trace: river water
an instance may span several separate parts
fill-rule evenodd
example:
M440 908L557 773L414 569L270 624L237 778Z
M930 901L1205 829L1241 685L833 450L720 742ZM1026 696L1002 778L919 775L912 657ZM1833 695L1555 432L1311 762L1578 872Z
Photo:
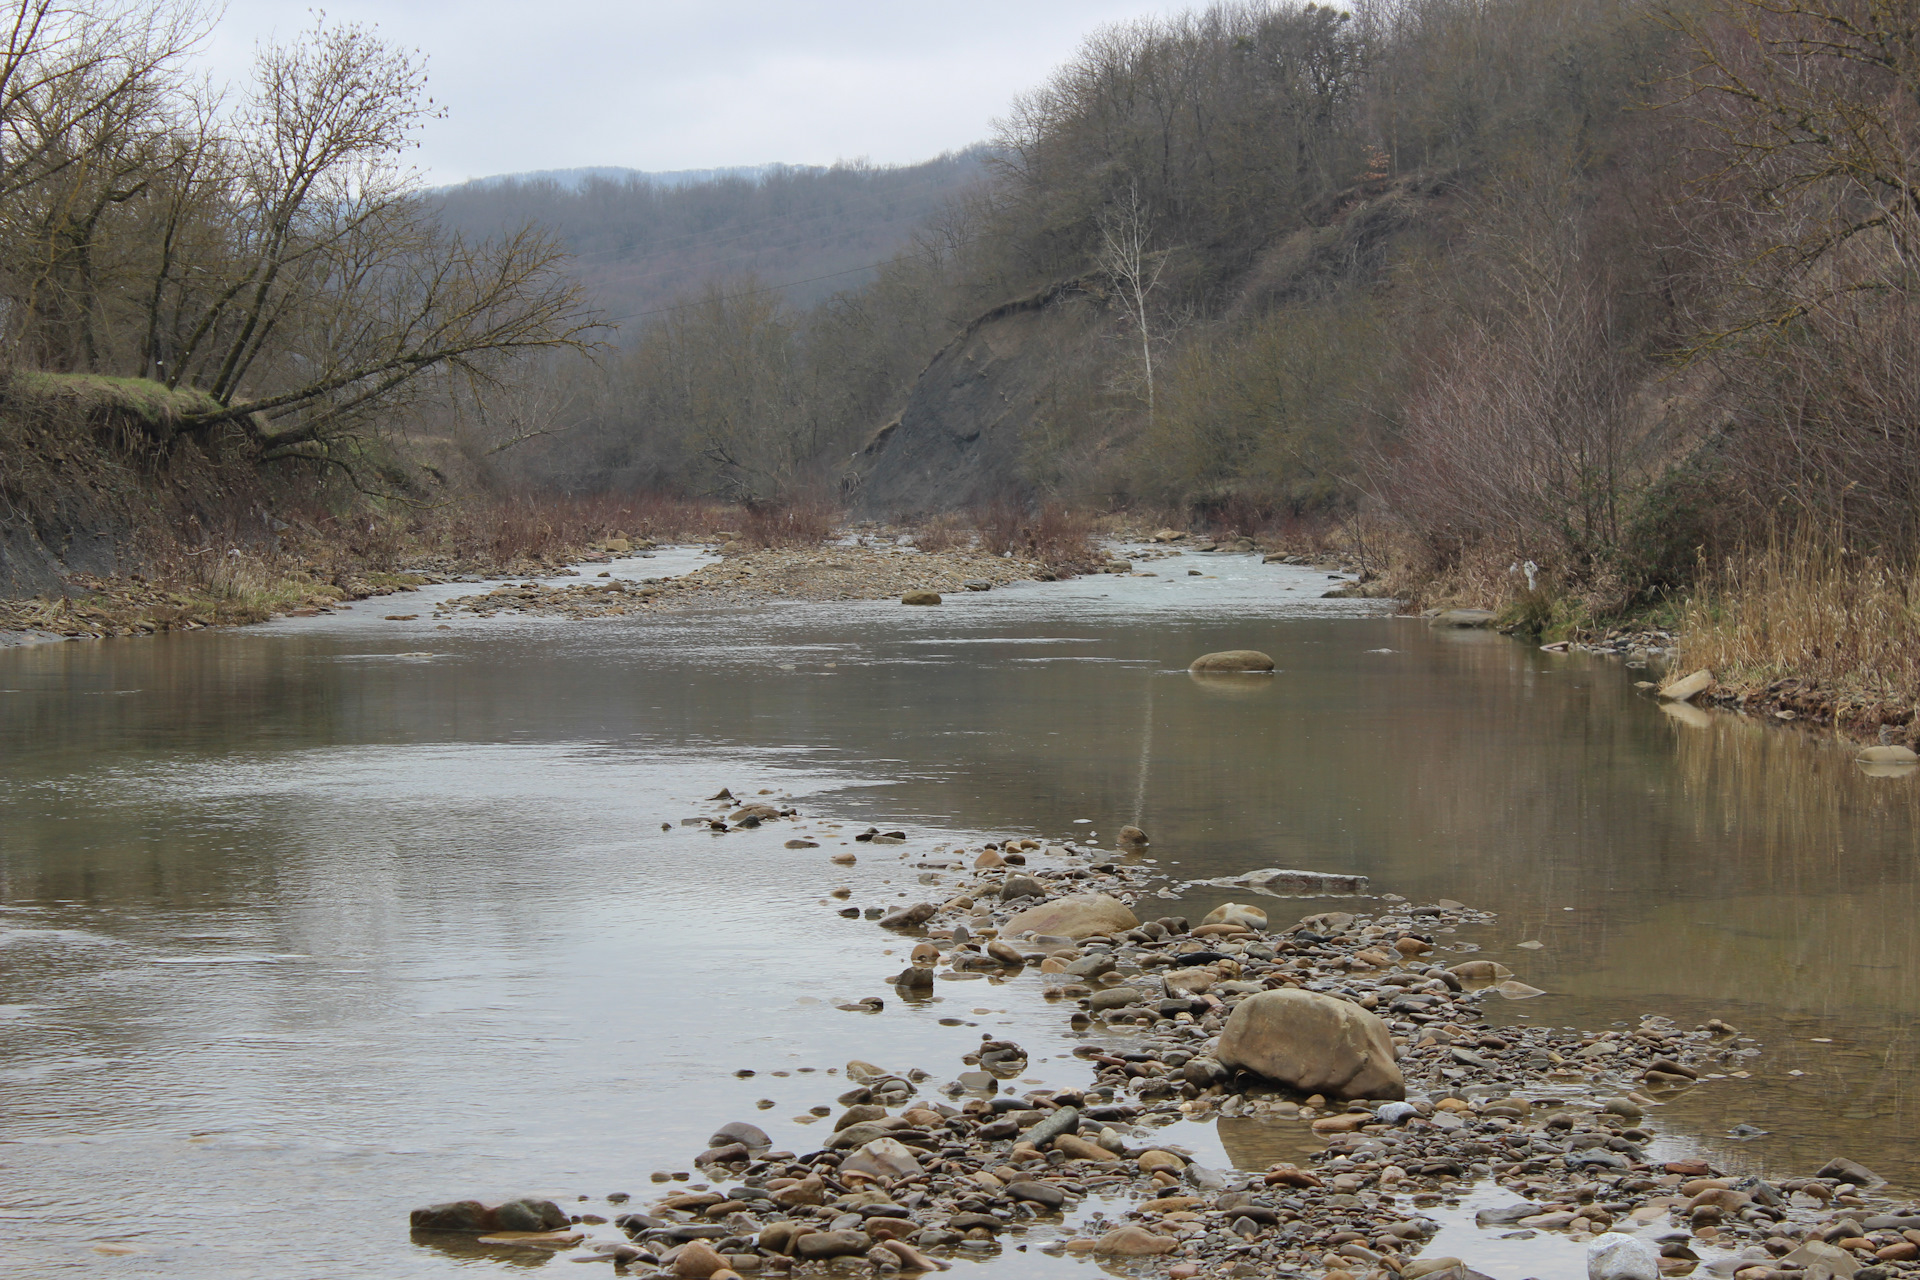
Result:
M1501 918L1462 935L1550 995L1489 1008L1495 1018L1597 1028L1660 1012L1689 1025L1718 1015L1765 1042L1746 1079L1709 1080L1650 1116L1668 1148L1702 1149L1733 1168L1802 1172L1839 1153L1914 1187L1920 781L1866 776L1837 743L1724 715L1662 714L1617 661L1543 653L1489 633L1435 632L1368 602L1320 600L1325 575L1234 557L1190 555L1151 564L1157 576L1023 585L920 610L880 603L762 607L586 622L501 618L454 622L384 620L394 601L240 631L0 651L0 1275L416 1276L513 1270L540 1260L412 1243L403 1216L414 1205L472 1195L647 1196L652 1171L681 1169L721 1122L752 1119L789 1150L813 1149L823 1135L793 1119L844 1089L829 1073L855 1057L950 1079L984 1033L1027 1044L1035 1081L1084 1083L1060 1009L1036 998L1038 978L942 983L933 1003L904 1006L886 984L904 949L825 893L844 885L860 907L934 895L912 863L960 844L1018 835L1099 840L1136 821L1174 883L1272 866L1367 873L1376 892L1458 899ZM720 788L791 800L819 849L788 850L791 823L719 836L679 824ZM1178 1125L1203 1160L1257 1166L1306 1146L1296 1121ZM1277 677L1223 690L1185 675L1193 655L1243 646L1274 655ZM837 868L826 857L870 823L907 829L909 842ZM1093 1264L1009 1254L989 1272L1058 1275ZM1501 1255L1489 1240L1483 1267L1505 1280L1569 1268ZM1198 886L1185 896L1189 915L1245 893ZM1263 900L1279 923L1327 904ZM1450 1230L1446 1251L1476 1259L1468 1227ZM887 997L879 1015L834 1008L866 994ZM685 551L622 572L687 568ZM1724 1136L1738 1122L1769 1131L1751 1142Z

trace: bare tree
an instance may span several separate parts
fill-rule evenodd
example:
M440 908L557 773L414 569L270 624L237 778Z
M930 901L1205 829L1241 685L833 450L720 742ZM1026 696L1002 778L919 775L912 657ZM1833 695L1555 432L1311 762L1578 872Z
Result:
M421 398L497 389L518 356L589 349L600 327L556 237L531 225L478 242L443 227L404 161L422 123L436 116L419 59L363 26L317 24L291 45L261 50L254 83L229 112L221 96L187 82L179 63L206 25L196 3L59 8L52 0L19 0L0 57L0 285L15 349L43 370L134 373L198 395L154 430L198 434L231 427L252 438L264 459L306 457L350 467L358 438Z
M1139 340L1149 426L1155 411L1155 387L1153 361L1154 336L1150 304L1166 267L1167 253L1152 250L1153 225L1151 217L1140 198L1137 182L1129 182L1125 195L1102 210L1097 223L1100 238L1096 258L1099 268L1117 291Z
M1722 242L1734 252L1722 264L1728 284L1746 291L1747 309L1710 327L1710 336L1720 341L1758 326L1790 324L1843 293L1913 290L1920 270L1920 32L1910 0L1720 0L1704 9L1670 7L1665 21L1688 38L1691 65L1674 80L1674 105L1690 112L1707 139L1710 168L1698 186L1723 209L1735 209L1736 234Z

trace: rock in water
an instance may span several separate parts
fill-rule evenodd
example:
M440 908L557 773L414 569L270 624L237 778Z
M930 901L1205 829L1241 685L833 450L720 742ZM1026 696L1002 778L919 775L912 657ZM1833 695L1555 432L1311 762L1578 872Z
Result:
M489 1207L476 1200L467 1200L439 1204L413 1210L410 1215L410 1229L417 1231L449 1231L482 1234L495 1229Z
M901 603L905 605L942 605L942 598L937 592L926 589L915 589L905 592L901 598Z
M1140 1226L1126 1225L1111 1230L1099 1238L1094 1248L1095 1253L1123 1257L1139 1257L1163 1255L1171 1252L1179 1243L1172 1237L1157 1235Z
M1140 921L1125 904L1106 894L1091 893L1070 896L1043 903L1016 913L1001 926L1000 936L1011 937L1026 933L1068 938L1076 941L1096 934L1115 933L1138 927Z
M996 938L986 943L986 952L989 957L1003 966L1017 968L1022 967L1025 961L1021 952Z
M1656 696L1663 701L1688 702L1713 686L1714 676L1710 670L1702 669L1660 688Z
M704 1280L718 1272L728 1269L726 1260L705 1241L693 1240L685 1244L675 1256L670 1273L680 1280Z
M933 904L922 902L898 910L887 915L880 920L881 927L892 929L912 928L923 924L935 914L937 909Z
M1116 843L1122 846L1144 847L1150 844L1148 836L1141 828L1132 825L1122 826L1116 837Z
M1430 628L1443 629L1474 629L1492 627L1496 615L1491 610L1462 608L1445 610L1434 616L1429 622Z
M1234 650L1206 654L1194 660L1188 670L1201 673L1214 672L1272 673L1275 668L1274 659L1263 653L1251 650Z
M1855 758L1862 763L1885 764L1911 764L1920 762L1920 755L1905 746L1888 744L1869 747L1862 750Z
M437 1205L411 1211L410 1224L412 1230L447 1231L483 1234L499 1231L522 1232L544 1232L570 1226L569 1217L551 1201L523 1197L494 1206L471 1200Z
M1418 1109L1406 1102L1389 1102L1376 1109L1375 1118L1382 1123L1393 1125L1400 1125L1418 1116Z
M865 1253L872 1245L872 1239L865 1233L853 1229L808 1233L793 1243L795 1256L806 1261L819 1261Z
M894 1179L915 1176L923 1172L921 1165L911 1150L899 1141L889 1138L878 1138L864 1144L838 1167L844 1172L857 1172L884 1179Z
M1141 998L1140 992L1132 988L1123 985L1103 989L1094 993L1088 1000L1089 1007L1095 1010L1106 1010L1122 1008L1139 1002Z
M1816 1239L1806 1241L1780 1260L1782 1267L1800 1268L1808 1280L1849 1280L1861 1267L1861 1263L1848 1251L1831 1244Z
M1011 875L1000 885L999 896L1004 900L1010 900L1022 897L1047 898L1047 888L1036 878L1026 875Z
M1059 1136L1076 1132L1081 1121L1076 1107L1063 1106L1050 1113L1031 1128L1025 1136L1025 1140L1037 1149Z
M1268 922L1266 913L1261 908L1230 902L1215 908L1204 918L1203 924L1235 924L1256 930L1265 930Z
M1651 1245L1635 1237L1619 1232L1608 1232L1594 1238L1587 1246L1587 1273L1590 1280L1660 1280L1659 1257Z
M1016 1181L1008 1184L1007 1193L1015 1199L1039 1204L1049 1209L1059 1209L1065 1204L1066 1194L1062 1189L1050 1182Z
M1193 882L1221 887L1259 888L1275 894L1296 894L1306 896L1317 896L1335 893L1364 893L1370 882L1366 875L1330 873L1274 868L1264 868L1237 876L1217 878Z
M1456 977L1468 981L1499 981L1512 977L1512 971L1498 962L1489 960L1468 960L1454 966L1447 971Z
M1864 1188L1873 1188L1885 1185L1886 1180L1864 1166L1848 1158L1836 1157L1823 1166L1813 1175L1817 1178L1830 1178Z
M1385 1022L1359 1005L1319 993L1290 989L1255 993L1243 999L1234 1009L1219 1040L1218 1059L1227 1066L1247 1070L1306 1094L1321 1093L1335 1099L1404 1099L1405 1085Z
M771 1140L765 1132L756 1126L745 1122L731 1122L721 1127L708 1139L709 1147L718 1148L737 1143L743 1145L752 1151L765 1151L772 1146Z

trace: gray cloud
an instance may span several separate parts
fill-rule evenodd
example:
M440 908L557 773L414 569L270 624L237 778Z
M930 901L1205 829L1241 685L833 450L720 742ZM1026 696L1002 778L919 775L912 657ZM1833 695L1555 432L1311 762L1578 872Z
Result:
M432 182L449 182L501 172L598 164L661 170L768 162L819 163L863 157L877 163L911 162L982 139L1016 93L1039 83L1098 25L1170 10L1169 0L975 0L971 3L886 3L870 0L807 3L725 0L710 3L489 0L350 0L327 5L329 19L377 23L388 38L428 54L433 94L450 115L426 129L417 162ZM268 0L232 0L206 51L220 77L241 76L257 41L293 38L313 21L309 9Z

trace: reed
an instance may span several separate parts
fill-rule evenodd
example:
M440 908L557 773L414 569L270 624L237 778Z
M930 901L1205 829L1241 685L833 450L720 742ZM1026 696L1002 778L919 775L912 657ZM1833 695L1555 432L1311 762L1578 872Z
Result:
M1915 567L1847 548L1839 541L1803 534L1771 539L1766 547L1727 564L1683 609L1679 661L1683 668L1711 667L1723 684L1764 683L1788 677L1815 681L1836 691L1909 705L1920 695L1920 576Z

